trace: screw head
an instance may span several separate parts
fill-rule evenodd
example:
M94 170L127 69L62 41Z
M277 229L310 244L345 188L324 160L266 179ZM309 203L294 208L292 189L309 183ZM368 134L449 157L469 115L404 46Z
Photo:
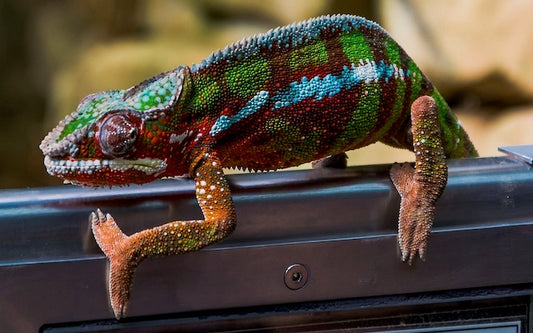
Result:
M308 280L308 273L307 269L304 265L300 264L293 264L286 268L284 276L284 280L287 287L292 290L296 290L301 288L305 286Z

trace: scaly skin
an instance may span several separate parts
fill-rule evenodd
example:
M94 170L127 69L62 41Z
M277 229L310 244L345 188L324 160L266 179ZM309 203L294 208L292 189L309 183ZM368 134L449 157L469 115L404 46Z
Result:
M415 170L409 164L392 166L391 177L401 196L399 227L399 242L403 260L411 260L418 254L423 258L435 210L435 205L447 182L446 158L470 157L477 154L467 135L441 96L401 47L377 24L359 17L343 15L321 17L284 27L232 44L195 66L181 66L145 81L127 90L102 92L85 97L76 110L51 131L41 144L48 172L75 184L90 186L103 186L150 182L158 178L188 174L196 180L196 195L204 216L203 220L173 222L129 236L123 234L111 216L98 211L90 215L96 241L110 260L109 290L113 311L118 319L125 315L133 273L138 264L145 258L191 252L223 239L235 228L235 213L228 185L222 167L236 167L254 170L272 170L319 160L317 166L345 166L345 152L380 141L393 146L413 150L416 157Z

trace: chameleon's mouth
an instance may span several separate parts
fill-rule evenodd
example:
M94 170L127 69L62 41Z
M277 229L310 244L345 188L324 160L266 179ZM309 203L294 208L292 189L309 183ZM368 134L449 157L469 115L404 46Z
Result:
M149 178L156 179L166 171L167 167L166 161L152 158L128 159L123 159L101 160L97 159L89 160L80 160L58 159L49 156L45 156L44 163L48 173L54 176L58 176L72 183L83 185L97 186L100 185L119 185L131 183L135 183L135 179L142 179L137 177L139 173L144 175L143 179L149 176ZM110 180L114 177L114 181Z

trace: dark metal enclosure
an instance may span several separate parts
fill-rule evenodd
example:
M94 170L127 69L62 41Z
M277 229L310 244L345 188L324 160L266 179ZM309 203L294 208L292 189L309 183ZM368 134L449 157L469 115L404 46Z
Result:
M136 272L128 316L125 321L115 322L108 306L106 283L106 259L94 242L88 222L88 214L97 208L112 214L127 234L174 220L201 218L201 213L195 201L193 181L184 179L159 181L148 185L96 190L70 186L0 191L0 332L87 332L230 331L234 330L269 331L347 330L352 331L437 331L438 327L463 332L483 329L487 332L527 332L533 291L533 171L527 158L508 156L449 161L450 175L448 185L438 205L437 215L425 262L417 261L411 266L400 261L396 241L399 198L388 176L389 165L355 167L344 170L323 169L229 176L239 223L233 235L223 242L198 252L180 256L148 260ZM505 149L513 154L513 146Z

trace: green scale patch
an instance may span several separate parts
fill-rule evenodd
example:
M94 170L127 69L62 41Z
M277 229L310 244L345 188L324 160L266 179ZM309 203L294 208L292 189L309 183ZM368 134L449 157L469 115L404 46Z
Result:
M222 98L220 85L217 81L206 75L198 75L194 81L194 90L192 98L193 108L190 112L195 112L195 110L208 110L213 109L215 104L218 99Z
M281 116L277 116L267 120L265 130L272 135L272 149L282 152L281 160L285 163L290 163L306 161L311 160L315 153L319 150L322 136L319 130L313 131L306 134L301 133L301 130L296 126L291 125L290 121Z
M328 61L328 55L327 50L325 44L321 40L317 40L315 43L298 48L295 49L290 55L288 62L290 68L296 70L300 69L304 69L314 65L323 64Z
M373 56L372 52L363 35L358 29L348 34L344 34L340 36L340 40L343 51L347 58L351 63L356 64L361 60L366 61L373 61Z
M265 88L267 80L270 78L268 61L260 56L256 56L238 61L230 65L226 71L226 79L230 92L240 97L245 99L253 97L257 92L262 90Z
M448 105L440 93L434 88L432 95L432 97L435 101L437 105L438 111L438 118L441 130L441 137L443 138L446 145L445 150L447 152L456 152L456 138L458 138L463 142L465 142L464 132L461 128L455 115L448 110L450 110Z
M417 97L418 99L421 89L422 79L422 75L420 70L417 65L416 65L412 59L409 59L408 64L408 72L411 84L411 89L410 100L411 104Z
M356 145L369 136L378 124L380 106L381 92L381 87L379 83L372 83L370 84L365 84L359 94L358 103L353 111L352 116L346 125L345 129L338 138L334 145L333 152L347 148Z
M72 120L66 124L58 138L56 138L56 142L58 142L70 134L86 126L95 122L105 111L101 111L105 106L118 100L124 93L117 91L109 91L107 92L99 93L88 98L79 105Z

